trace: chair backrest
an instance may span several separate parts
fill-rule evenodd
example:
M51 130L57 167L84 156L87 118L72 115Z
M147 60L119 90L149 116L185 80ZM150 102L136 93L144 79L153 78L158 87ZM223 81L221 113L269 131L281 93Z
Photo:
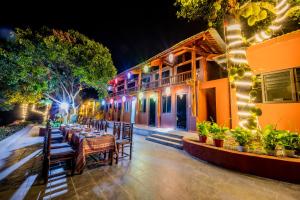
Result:
M133 124L131 123L123 123L122 130L122 139L127 139L131 141L132 141L133 128Z
M103 120L99 120L99 128L100 130L104 130L104 127Z
M108 121L105 120L104 124L103 122L104 131L107 132L108 125Z
M120 139L121 127L121 123L119 122L114 122L113 129L113 135L117 138L115 139Z

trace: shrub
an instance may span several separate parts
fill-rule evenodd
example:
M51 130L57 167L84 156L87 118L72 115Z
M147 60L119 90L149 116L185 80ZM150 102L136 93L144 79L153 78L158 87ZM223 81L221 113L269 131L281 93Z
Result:
M251 131L238 127L235 129L231 130L232 135L236 142L239 143L240 146L244 146L250 144L253 137Z
M294 132L284 131L286 132L282 132L278 135L279 139L279 144L283 146L286 150L295 150L299 144L299 142L300 138L298 134Z
M212 125L211 125L209 130L212 135L213 139L217 139L221 140L225 139L226 135L225 133L228 129L228 128L224 126L220 126L216 123L212 123Z
M200 136L207 136L209 134L211 123L207 121L202 121L204 122L197 123L197 127L198 133Z
M279 134L282 134L286 131L282 130L277 130L271 125L267 125L262 131L262 136L264 148L268 150L275 150L276 147L279 143Z

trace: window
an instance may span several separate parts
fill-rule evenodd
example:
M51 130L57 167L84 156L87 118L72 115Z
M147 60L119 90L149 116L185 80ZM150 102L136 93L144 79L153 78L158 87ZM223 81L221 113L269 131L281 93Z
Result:
M264 101L267 102L278 102L295 101L294 88L293 80L292 75L293 75L292 70L284 70L286 71L282 71L263 75L263 79L264 87L263 86L264 92Z
M171 96L164 96L163 95L162 100L163 113L170 113L171 111Z
M130 101L126 101L125 104L125 112L129 112L129 109Z
M163 72L162 73L162 78L166 78L170 76L170 72L171 71L167 70Z
M146 110L146 99L145 98L141 100L140 101L140 112L144 112L145 114Z
M228 77L227 72L227 70L222 68L223 67L221 67L214 61L208 61L207 64L207 79L208 81L220 79Z
M256 103L262 103L262 90L261 83L262 79L261 75L257 75L256 78L259 83L256 88L257 94L257 95L254 101Z
M296 68L295 71L296 85L296 89L298 101L300 100L300 68Z

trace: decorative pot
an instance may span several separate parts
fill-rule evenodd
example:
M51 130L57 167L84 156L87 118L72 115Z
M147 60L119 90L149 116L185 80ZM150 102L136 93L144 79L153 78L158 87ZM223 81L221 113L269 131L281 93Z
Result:
M206 143L207 139L207 136L205 136L199 135L199 142L202 143Z
M284 154L285 156L290 157L294 157L295 155L295 150L289 150L285 149Z
M245 146L237 146L237 150L240 152L245 152L246 150Z
M218 147L223 147L224 141L225 140L219 139L213 139L214 143L215 146Z

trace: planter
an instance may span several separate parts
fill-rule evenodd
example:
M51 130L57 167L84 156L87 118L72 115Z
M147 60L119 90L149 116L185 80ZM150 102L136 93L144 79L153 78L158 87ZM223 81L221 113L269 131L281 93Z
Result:
M295 155L295 150L289 150L285 149L284 154L285 156L290 157L294 157Z
M207 139L207 136L205 136L199 135L199 142L202 143L206 143Z
M240 152L246 152L246 147L244 146L237 146L237 150Z
M274 150L268 149L264 150L266 151L267 155L275 156L276 155L276 151Z
M215 146L218 147L223 147L224 141L225 140L219 139L213 139L214 143Z

